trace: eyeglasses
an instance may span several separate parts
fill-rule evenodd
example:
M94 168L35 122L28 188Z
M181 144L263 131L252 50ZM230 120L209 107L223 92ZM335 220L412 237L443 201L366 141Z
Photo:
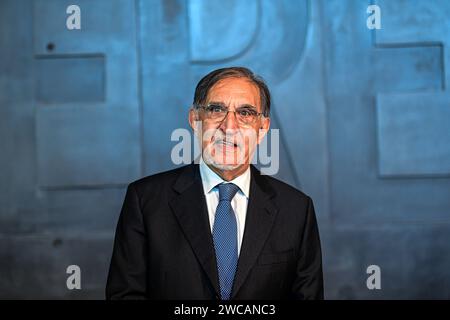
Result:
M220 123L227 117L229 112L235 113L238 124L246 126L254 124L257 120L263 113L259 113L254 107L250 106L244 106L240 107L234 111L230 111L228 108L223 105L216 103L212 103L205 106L197 106L197 108L202 109L205 115L208 120Z

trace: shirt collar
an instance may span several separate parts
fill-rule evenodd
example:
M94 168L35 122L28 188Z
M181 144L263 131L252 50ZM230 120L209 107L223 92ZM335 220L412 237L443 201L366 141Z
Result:
M221 183L233 183L238 186L241 192L249 199L250 179L250 165L246 171L239 176L234 179L230 181L226 181L222 179L219 175L209 168L207 164L204 162L201 156L199 167L205 194L210 193L214 187Z

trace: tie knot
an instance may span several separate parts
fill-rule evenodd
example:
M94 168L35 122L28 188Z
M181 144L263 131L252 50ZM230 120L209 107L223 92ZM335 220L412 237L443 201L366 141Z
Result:
M231 201L239 189L240 188L236 185L232 183L227 183L225 184L223 183L218 185L219 191L219 201L225 200L227 201Z

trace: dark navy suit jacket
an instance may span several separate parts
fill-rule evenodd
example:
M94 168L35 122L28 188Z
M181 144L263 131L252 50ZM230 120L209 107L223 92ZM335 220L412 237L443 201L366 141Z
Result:
M129 184L116 231L115 240L106 289L106 299L219 299L220 293L215 254L204 193L198 165L193 164L144 178ZM232 299L323 299L323 284L321 250L318 230L312 199L302 192L278 180L261 174L255 167L251 166L250 193L242 245L231 296Z

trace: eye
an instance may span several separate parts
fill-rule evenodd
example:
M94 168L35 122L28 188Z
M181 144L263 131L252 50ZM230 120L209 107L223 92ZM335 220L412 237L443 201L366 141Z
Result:
M240 109L239 111L238 109L238 114L241 116L245 117L249 117L256 116L257 114L257 112L255 110L251 109Z
M211 104L213 105L209 105L206 107L206 111L212 113L219 113L226 112L225 108L219 105L217 105Z

